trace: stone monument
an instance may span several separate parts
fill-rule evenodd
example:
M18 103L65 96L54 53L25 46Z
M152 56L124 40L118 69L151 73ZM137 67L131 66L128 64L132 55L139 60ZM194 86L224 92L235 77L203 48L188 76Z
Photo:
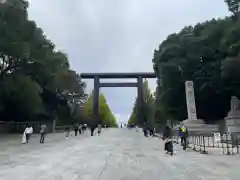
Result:
M231 108L229 112L227 117L225 119L226 127L226 131L229 133L233 133L231 134L238 133L240 134L240 102L238 98L236 97L232 97L231 100Z
M211 125L205 124L205 122L203 120L197 119L197 114L195 102L194 87L193 81L186 81L185 83L186 101L187 107L188 119L183 121L184 125L188 128L189 134L199 133L206 134L211 134L214 132L218 132L218 126L216 125Z
M185 87L186 99L187 107L188 119L191 120L197 120L196 108L195 103L194 87L193 82L191 81L186 81L185 83Z

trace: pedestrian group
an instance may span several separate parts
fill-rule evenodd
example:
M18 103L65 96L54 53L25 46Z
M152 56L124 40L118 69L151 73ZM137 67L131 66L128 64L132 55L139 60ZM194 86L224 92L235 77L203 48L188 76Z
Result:
M77 136L79 132L79 135L85 134L83 133L88 129L87 124L80 124L76 123L71 127L66 127L65 134L66 139L68 139L68 138L71 133L73 129L73 131L75 136ZM22 144L26 144L29 143L30 137L32 136L33 132L33 127L27 124L22 135ZM45 140L45 138L47 131L47 125L43 123L40 126L40 144L43 144ZM102 127L100 124L98 126L94 128L90 128L90 130L94 132L95 129L97 128L98 137L101 133Z

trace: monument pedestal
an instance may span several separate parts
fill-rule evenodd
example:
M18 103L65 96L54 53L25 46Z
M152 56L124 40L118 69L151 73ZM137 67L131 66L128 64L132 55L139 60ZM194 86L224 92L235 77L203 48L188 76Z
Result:
M227 132L230 133L240 133L240 116L227 116L225 119L227 128Z
M192 120L186 119L188 120L184 120L183 123L187 128L189 133L189 135L200 134L208 135L212 135L214 132L218 132L219 130L219 129L218 125L213 125L207 124L206 125L204 121L200 119Z
M228 115L225 119L226 124L226 128L227 132L232 134L233 135L235 134L238 140L239 138L240 140L240 102L237 97L232 97L231 100L231 109L228 114Z

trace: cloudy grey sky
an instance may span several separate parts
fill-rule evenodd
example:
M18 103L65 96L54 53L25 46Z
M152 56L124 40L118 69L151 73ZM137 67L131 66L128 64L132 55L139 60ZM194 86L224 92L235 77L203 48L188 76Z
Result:
M162 0L31 0L29 11L29 18L36 21L37 25L41 27L49 38L56 44L57 48L62 50L68 54L72 69L80 73L85 72L152 72L152 58L154 50L169 34L180 31L185 25L192 25L213 18L223 17L229 14L223 0L176 0L172 1ZM136 88L104 88L100 90L106 95L108 103L119 120L126 121L131 111L132 105L137 93ZM155 80L149 82L151 89L155 90ZM87 91L91 90L93 86L93 82L89 81Z

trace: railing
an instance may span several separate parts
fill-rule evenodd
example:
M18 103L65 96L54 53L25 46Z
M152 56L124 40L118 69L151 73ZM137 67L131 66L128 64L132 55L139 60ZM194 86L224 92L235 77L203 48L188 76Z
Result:
M197 134L189 136L188 139L188 147L193 149L195 151L199 152L203 154L214 154L229 155L233 155L240 154L239 147L240 149L240 133L236 133L232 134L228 133L224 133L220 135L219 139L218 139L213 135L215 134L209 135ZM174 141L178 143L180 143L180 138L176 136L174 136Z
M62 132L66 131L67 128L71 129L72 127L72 125L64 125L60 126L56 126L55 129L56 132Z
M53 122L49 121L35 122L36 121L30 122L12 122L4 121L0 121L0 134L3 133L23 133L24 130L27 124L34 128L33 129L34 133L38 133L40 130L40 125L41 123L45 123L47 126L47 132L52 132L53 126Z

